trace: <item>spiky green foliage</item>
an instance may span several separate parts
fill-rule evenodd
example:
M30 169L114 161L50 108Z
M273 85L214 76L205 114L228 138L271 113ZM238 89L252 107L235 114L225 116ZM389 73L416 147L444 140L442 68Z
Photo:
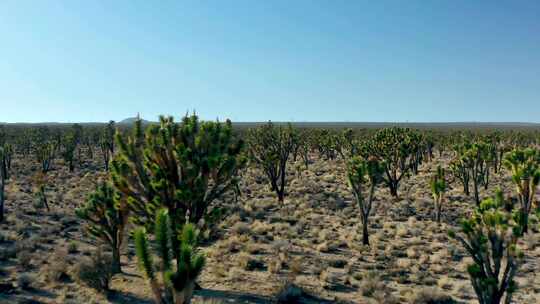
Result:
M418 135L416 131L406 128L393 127L382 129L376 132L374 136L362 145L361 152L364 157L374 156L383 161L385 174L383 176L383 180L389 188L392 195L397 198L400 182L420 160L417 156L419 147L417 141Z
M112 163L112 178L115 188L126 197L130 209L133 213L132 219L135 224L142 225L152 231L155 225L155 211L163 208L168 209L170 231L178 231L186 220L192 223L199 223L202 218L207 228L214 224L219 208L213 204L218 199L223 198L225 193L238 192L238 171L246 164L241 153L243 142L233 137L231 121L224 123L214 122L200 122L196 115L184 117L182 123L175 123L172 117L160 117L160 125L150 125L145 132L142 128L141 120L137 120L131 136L123 137L117 132L116 139L119 148ZM172 255L176 260L180 259L180 246L178 238L171 238Z
M521 234L521 227L519 223L519 212L513 208L511 202L505 201L501 191L497 190L496 195L481 202L470 217L462 220L460 232L449 231L449 235L460 243L472 258L474 262L467 267L470 278L480 304L496 304L501 302L506 296L505 303L509 303L512 295L517 287L514 278L519 267L522 263L523 253L518 249L517 244Z
M522 149L518 148L504 155L504 161L503 161L505 168L511 172L512 176L512 181L515 185L520 205L520 222L523 228L523 233L528 232L528 220L531 210L535 203L535 196L536 190L540 182L540 153L539 149L527 148Z
M185 116L181 124L175 123L172 117L160 117L160 125L150 125L144 133L139 119L136 123L132 135L126 138L116 135L119 151L112 162L112 176L115 187L129 199L129 205L141 219L149 218L160 207L168 208L173 223L181 223L187 215L191 223L196 223L206 215L213 202L227 192L237 190L238 179L237 174L245 162L240 153L244 143L233 136L231 122L222 123L216 122L200 122L196 115Z
M296 134L291 124L286 127L280 126L275 126L273 123L270 122L260 127L249 130L247 137L250 158L257 166L261 168L269 180L271 189L276 192L279 202L284 202L285 190L287 182L287 163L295 145Z
M366 159L356 156L349 161L347 165L347 175L348 181L361 212L361 219L363 227L363 245L369 245L368 221L371 211L375 188L377 184L379 184L382 179L382 175L384 172L384 164L374 157Z
M184 224L181 230L174 231L170 230L170 218L167 209L161 209L156 212L155 225L155 243L156 254L159 258L159 268L155 268L153 260L154 256L150 251L150 248L146 229L142 227L135 230L134 235L137 256L140 268L145 274L149 282L155 298L158 303L189 303L193 293L195 281L204 268L205 260L204 256L197 252L197 232L194 225L190 223ZM173 264L170 258L170 252L178 251L180 253L176 261L176 265ZM179 240L179 249L171 248L174 240ZM157 280L156 273L161 273L162 281Z
M109 183L104 182L97 185L96 190L88 196L85 206L76 209L76 215L86 222L86 231L93 237L101 241L110 246L112 253L112 268L114 272L121 272L120 255L120 250L124 240L124 231L127 223L129 211L123 200L120 196Z
M445 174L445 170L441 166L437 166L436 172L432 176L430 181L430 185L435 207L435 221L440 222L444 197L446 191L447 185Z

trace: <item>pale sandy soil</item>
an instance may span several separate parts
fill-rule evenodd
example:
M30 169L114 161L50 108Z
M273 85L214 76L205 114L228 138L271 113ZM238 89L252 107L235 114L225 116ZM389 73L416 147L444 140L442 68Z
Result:
M243 173L243 192L240 202L220 225L223 233L203 248L209 261L199 281L204 290L198 291L194 303L270 303L285 282L294 282L313 297L305 302L378 303L423 303L417 295L421 292L448 295L460 303L476 303L465 269L468 259L459 245L447 237L447 228L456 225L458 218L470 212L474 199L462 195L460 185L453 183L446 200L442 225L432 222L432 200L428 185L429 173L438 163L445 164L450 160L447 155L444 159L423 165L419 174L403 181L399 199L392 198L386 189L378 189L370 227L371 247L361 246L359 213L346 183L342 162L317 160L300 176L294 176L291 165L289 194L283 205L279 204L257 170L251 169ZM0 303L153 303L148 288L136 267L136 258L131 245L126 248L123 260L124 274L115 275L112 285L113 292L106 297L76 282L71 270L77 262L95 248L94 242L82 232L80 220L74 216L74 209L81 204L102 173L97 160L69 174L59 160L50 175L54 182L48 192L52 211L36 208L30 176L35 168L34 161L17 159L7 191L7 220L0 225L0 283ZM540 242L538 233L530 233L520 245L525 249L526 259L518 278L520 288L514 299L514 303L540 303ZM504 175L494 176L488 191L482 190L482 197L487 197L498 185L509 195L512 190L508 176ZM53 267L64 269L66 275L59 281L49 280L47 275ZM32 288L24 289L19 286L21 276L29 276ZM69 242L77 243L77 250L68 253Z

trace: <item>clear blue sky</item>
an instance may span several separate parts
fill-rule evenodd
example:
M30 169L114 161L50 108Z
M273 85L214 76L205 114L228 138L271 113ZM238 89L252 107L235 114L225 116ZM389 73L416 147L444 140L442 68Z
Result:
M353 1L337 0L253 1L42 1L2 0L0 4L0 121L96 121L119 120L140 113L145 119L154 119L160 114L181 115L194 109L205 119L230 118L234 121L499 121L540 122L540 1Z

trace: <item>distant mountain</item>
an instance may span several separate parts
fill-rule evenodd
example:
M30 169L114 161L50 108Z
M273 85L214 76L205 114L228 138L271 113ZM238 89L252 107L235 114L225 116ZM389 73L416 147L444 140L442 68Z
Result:
M122 120L116 123L121 124L128 124L130 125L134 123L138 118L136 117L131 117ZM142 120L142 124L149 124L154 123L154 122L143 119Z

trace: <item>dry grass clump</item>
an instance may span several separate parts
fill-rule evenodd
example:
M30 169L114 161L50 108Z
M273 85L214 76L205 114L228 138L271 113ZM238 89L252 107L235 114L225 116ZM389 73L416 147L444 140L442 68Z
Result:
M243 252L238 255L237 259L239 267L247 271L264 270L266 270L266 266L263 261L253 258L250 254Z
M67 252L70 254L74 254L78 252L78 247L79 247L77 242L75 241L70 241L67 246Z
M19 267L23 270L27 270L31 268L32 264L33 254L28 250L23 250L17 253L17 262Z
M51 282L59 282L64 281L69 279L70 277L67 270L68 268L68 258L66 252L62 250L58 250L51 254L47 260L48 261L43 270L44 277L46 281Z
M25 273L20 273L17 279L17 286L22 289L25 290L29 290L33 288L34 280L35 282L35 277L32 275Z
M456 303L451 297L445 294L434 288L422 288L416 291L415 291L410 300L410 303L415 304L452 304Z
M359 286L359 290L362 296L369 297L373 297L373 296L377 290L381 290L386 288L385 284L381 280L379 276L374 272L368 272L367 275L363 276L362 281L361 281Z
M74 268L74 274L78 282L86 285L101 292L109 291L109 286L112 276L112 255L102 253L101 250L97 250L90 258L83 258Z
M251 232L251 230L248 224L244 222L237 222L231 227L231 231L236 235L249 235Z
M280 288L277 293L275 297L275 303L284 304L302 303L302 298L307 295L305 291L300 287L290 281L286 281Z

